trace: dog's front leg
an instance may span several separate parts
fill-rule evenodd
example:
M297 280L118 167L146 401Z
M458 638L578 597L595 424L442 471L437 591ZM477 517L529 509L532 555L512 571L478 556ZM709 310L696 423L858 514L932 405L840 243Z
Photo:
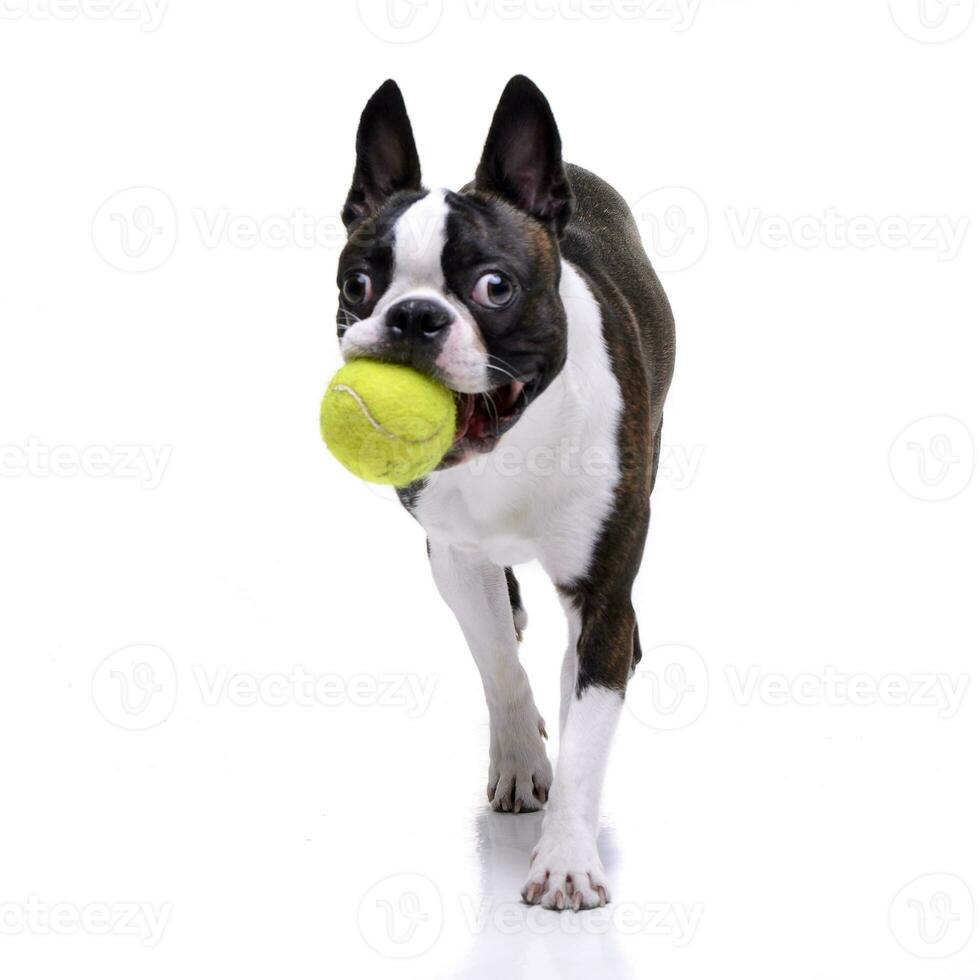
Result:
M628 595L597 600L577 600L566 603L572 637L563 678L562 726L556 776L539 843L532 854L531 867L522 895L526 902L554 909L603 906L609 899L609 889L597 849L600 796L609 752L622 709L625 687L633 657L635 617Z
M490 759L487 793L494 810L517 812L539 810L547 799L552 780L552 770L543 744L544 724L535 705L527 676L518 659L514 619L504 569L475 554L433 543L430 547L430 561L439 591L456 616L481 675L490 717Z

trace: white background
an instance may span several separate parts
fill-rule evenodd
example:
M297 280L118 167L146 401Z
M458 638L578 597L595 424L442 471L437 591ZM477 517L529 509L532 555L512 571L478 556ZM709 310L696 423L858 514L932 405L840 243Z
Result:
M3 155L0 195L0 593L2 597L0 967L5 978L541 976L974 979L980 973L977 689L980 481L971 478L980 419L976 103L980 38L971 0L954 7L890 0L660 2L638 18L629 0L426 3L336 3L173 0L163 9L72 0L4 0L0 29ZM610 764L600 841L616 900L612 909L556 916L516 902L540 817L487 814L484 797L487 731L480 686L456 626L428 578L422 533L387 493L362 485L331 460L317 435L318 399L339 361L333 328L339 210L350 179L355 121L366 98L389 75L403 86L429 186L459 186L471 176L500 89L515 71L529 73L551 98L569 158L601 174L633 202L677 315L678 356L647 558L634 594L645 652ZM549 583L533 567L519 571L531 620L522 655L554 739L564 626Z

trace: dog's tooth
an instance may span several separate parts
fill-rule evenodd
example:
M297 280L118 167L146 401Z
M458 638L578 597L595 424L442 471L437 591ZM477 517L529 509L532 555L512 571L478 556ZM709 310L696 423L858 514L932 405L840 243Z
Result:
M508 412L516 406L525 386L523 382L513 381L507 387L505 391L504 397L501 401L500 407L504 412Z

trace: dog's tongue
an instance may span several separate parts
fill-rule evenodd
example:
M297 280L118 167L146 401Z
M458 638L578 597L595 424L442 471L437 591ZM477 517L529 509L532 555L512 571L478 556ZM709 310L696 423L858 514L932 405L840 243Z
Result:
M473 416L476 398L473 394L460 395L459 402L457 424L457 428L453 442L459 442L466 434Z
M494 434L498 422L513 412L523 392L524 386L522 382L513 382L496 389L487 395L464 394L459 396L457 426L454 442L458 442L465 437L478 441ZM484 406L478 406L478 401L481 397L485 399L489 398L492 407L487 411Z

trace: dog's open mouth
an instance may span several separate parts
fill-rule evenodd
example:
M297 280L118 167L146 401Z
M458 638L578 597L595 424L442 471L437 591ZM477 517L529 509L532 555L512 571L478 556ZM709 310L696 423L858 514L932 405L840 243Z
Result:
M453 445L442 461L439 468L455 465L473 453L486 453L492 451L503 434L515 424L529 403L533 382L511 381L488 391L474 394L457 393L457 427Z

